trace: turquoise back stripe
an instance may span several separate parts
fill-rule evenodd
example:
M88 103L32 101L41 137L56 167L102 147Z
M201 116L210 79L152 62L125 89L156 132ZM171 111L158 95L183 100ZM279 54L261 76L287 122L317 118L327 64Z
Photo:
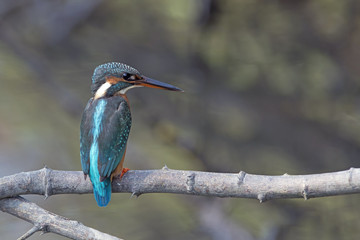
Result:
M108 181L100 182L100 176L98 168L98 158L99 154L98 139L100 133L102 129L102 119L106 106L106 101L102 99L99 99L93 116L93 137L92 144L90 150L90 173L89 173L91 180L93 184L94 192L97 192L101 197L105 197L106 195L106 188L109 184Z

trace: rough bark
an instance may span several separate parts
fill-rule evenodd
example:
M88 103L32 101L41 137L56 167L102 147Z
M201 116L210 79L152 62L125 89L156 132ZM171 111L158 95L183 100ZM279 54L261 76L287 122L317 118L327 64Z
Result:
M272 199L285 198L302 198L306 200L311 198L347 194L360 193L360 168L350 168L349 170L329 173L305 175L291 175L271 176L248 174L242 171L238 173L221 173L172 170L166 167L160 170L130 170L121 179L114 179L112 187L112 192L127 192L137 196L146 193L172 193L194 195L224 197L251 198L257 199L261 202ZM79 171L63 171L53 170L46 167L40 170L20 173L0 178L0 210L11 214L34 224L33 228L18 239L25 239L38 231L51 232L75 239L119 239L109 235L87 227L76 221L70 220L47 211L17 195L32 194L38 194L48 196L59 194L81 194L92 193L92 186L89 178L85 179L83 173Z
M285 198L302 198L307 199L311 198L347 194L360 193L360 168L353 168L343 171L328 173L304 175L290 175L286 174L279 176L272 176L248 174L242 171L236 174L232 173L221 173L190 171L171 170L166 167L160 170L131 170L124 175L122 179L115 179L113 182L113 192L126 192L138 196L145 193L172 193L194 195L224 197L251 198L257 199L261 202L272 199ZM20 173L4 177L0 179L0 198L10 197L27 194L39 194L47 196L59 194L81 194L92 193L92 185L88 178L84 179L83 173L79 171L64 171L52 170L48 168L44 168L40 170Z

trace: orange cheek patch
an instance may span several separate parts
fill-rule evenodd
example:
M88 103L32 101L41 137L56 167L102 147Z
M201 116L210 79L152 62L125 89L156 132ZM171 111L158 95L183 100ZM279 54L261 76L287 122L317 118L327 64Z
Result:
M116 77L112 76L110 77L106 77L106 82L110 83L112 85L117 83L121 81L121 78Z

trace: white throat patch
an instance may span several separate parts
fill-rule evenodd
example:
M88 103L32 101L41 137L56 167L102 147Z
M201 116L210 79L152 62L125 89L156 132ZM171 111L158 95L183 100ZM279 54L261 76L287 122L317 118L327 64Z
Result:
M100 88L96 91L94 99L98 99L105 96L108 89L112 86L109 82L104 82L106 83L102 84ZM143 87L140 85L132 85L119 91L115 94L119 94L122 95L126 93L129 89L139 87Z
M102 84L100 88L96 91L94 99L97 99L102 97L105 96L106 92L108 89L109 87L110 89L111 85L109 82L104 82L106 83Z

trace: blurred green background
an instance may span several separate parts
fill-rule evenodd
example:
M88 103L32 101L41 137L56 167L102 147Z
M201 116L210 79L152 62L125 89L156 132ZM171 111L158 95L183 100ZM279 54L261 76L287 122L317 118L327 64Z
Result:
M173 169L225 172L245 172L261 174L305 174L337 171L360 166L360 78L360 1L352 0L282 1L227 0L175 1L156 0L152 1L46 0L3 0L0 6L0 176L47 167L62 170L80 170L79 147L79 127L82 111L90 95L91 72L97 65L111 61L124 62L138 69L145 75L181 87L186 93L176 93L143 88L132 90L128 93L133 115L133 124L124 166L134 169L158 169L165 165ZM277 200L260 204L257 200L241 199L223 199L163 194L150 194L131 199L129 194L114 194L108 208L98 208L91 194L54 196L45 201L42 196L25 196L46 209L63 216L80 221L86 225L119 237L136 240L155 239L345 239L358 239L360 234L360 195L353 195L304 200ZM1 212L0 217L0 233L2 239L15 239L31 228L30 224ZM38 232L32 239L65 239L51 233L40 236Z

